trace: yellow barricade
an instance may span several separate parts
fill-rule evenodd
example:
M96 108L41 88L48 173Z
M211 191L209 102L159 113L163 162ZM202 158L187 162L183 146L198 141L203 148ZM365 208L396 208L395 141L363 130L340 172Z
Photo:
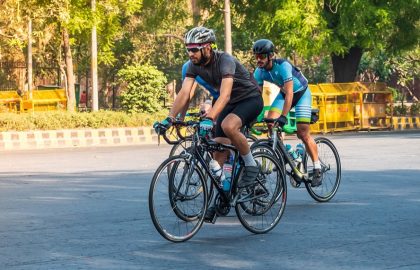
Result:
M38 111L61 110L66 110L67 104L67 98L66 93L64 89L57 89L53 90L33 90L31 99L28 94L26 99L23 102L23 111Z
M354 96L352 92L352 84L342 83L336 83L332 84L317 84L315 88L314 84L309 86L313 94L313 107L316 107L320 109L320 124L319 131L323 132L336 131L353 130L357 128L354 123Z
M385 83L362 83L358 82L356 83L355 91L358 96L358 106L356 106L356 118L359 122L360 126L360 129L370 130L373 129L390 129L392 125L391 117L392 113L392 105L393 101L392 92L388 90Z
M17 91L0 91L0 107L1 105L0 111L15 112L17 112L21 110L22 106L22 98L18 95Z

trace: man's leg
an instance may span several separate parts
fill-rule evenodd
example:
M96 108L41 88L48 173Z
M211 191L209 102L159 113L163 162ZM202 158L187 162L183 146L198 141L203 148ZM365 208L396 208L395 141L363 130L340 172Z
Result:
M311 185L314 187L321 185L322 178L320 162L318 156L318 151L317 146L313 138L310 134L310 125L305 123L298 123L297 126L297 135L303 142L305 144L306 150L314 164L314 173Z
M222 128L227 137L231 140L232 144L237 148L244 162L245 168L244 174L239 183L239 187L244 187L253 184L259 172L259 166L255 161L250 150L246 137L240 132L240 128L241 128L243 124L241 118L235 114L231 113L223 120L222 124Z
M250 149L245 136L239 131L242 126L242 122L240 118L234 114L230 113L224 119L221 124L221 128L224 134L229 137L220 137L221 133L219 131L219 136L214 139L216 142L226 144L233 144L239 151L245 162L247 155L250 155L255 165L251 168L251 172L247 172L245 171L244 175L248 175L249 181L243 186L253 184L259 171L259 168L253 159ZM205 215L204 219L206 222L210 222L214 223L216 219L216 210L214 204L216 202L212 202ZM223 168L223 163L227 160L228 150L223 152L214 152L214 158ZM252 169L257 172L252 175ZM242 178L240 183L243 183ZM232 140L228 138L233 138Z
M299 99L295 107L295 111L297 123L297 133L298 137L303 141L306 147L308 153L312 160L314 164L314 168L312 180L311 185L313 187L321 185L322 178L321 167L320 162L318 156L318 151L317 146L314 140L310 134L311 105L312 101L311 93L308 87L303 94Z

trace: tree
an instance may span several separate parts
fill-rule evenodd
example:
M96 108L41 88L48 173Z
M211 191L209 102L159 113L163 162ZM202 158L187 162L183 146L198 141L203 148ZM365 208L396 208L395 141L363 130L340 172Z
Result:
M235 49L241 48L241 44L249 46L249 39L267 38L272 39L285 56L291 56L295 53L307 58L318 55L330 55L332 60L335 82L349 82L355 80L358 66L363 53L367 51L383 49L394 53L410 49L419 42L419 20L420 6L417 0L398 0L393 1L379 0L355 0L351 1L337 0L307 0L303 1L285 0L255 0L253 1L234 1L232 8L236 18L233 22L234 42ZM207 0L202 0L202 7L209 7L211 17L207 20L217 28L221 26L220 13L216 11L221 8L221 1ZM242 38L246 40L235 41Z
M163 73L152 66L135 64L135 65L128 66L118 72L118 81L122 88L123 89L120 97L122 106L124 110L131 113L136 112L149 112L151 113L156 112L162 109L162 100L166 97L165 85L167 81Z

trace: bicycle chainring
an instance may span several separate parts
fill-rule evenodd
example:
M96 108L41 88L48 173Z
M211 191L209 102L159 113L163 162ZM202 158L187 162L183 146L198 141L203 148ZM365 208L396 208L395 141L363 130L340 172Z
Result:
M226 216L230 211L231 206L227 203L222 201L222 199L220 195L218 193L215 198L215 208L218 216Z

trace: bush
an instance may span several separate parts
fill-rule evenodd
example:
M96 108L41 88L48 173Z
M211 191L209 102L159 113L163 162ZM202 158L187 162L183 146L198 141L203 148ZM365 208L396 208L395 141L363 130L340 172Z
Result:
M162 102L166 95L165 86L167 80L163 73L158 70L154 67L149 65L135 65L131 66L128 66L118 72L118 81L123 90L120 96L121 105L124 110L129 113L140 112L148 112L152 113L162 110Z
M408 111L408 107L405 105L397 105L393 107L393 112L395 116L406 116Z
M413 103L410 108L410 115L412 116L416 116L420 115L420 102L415 102L417 103Z
M162 111L154 114L146 113L137 113L129 114L124 112L102 111L89 113L65 112L53 111L55 112L38 112L25 114L3 113L0 114L0 131L11 131L40 130L74 129L83 128L100 128L123 127L127 127L152 126L153 122L163 119L167 114L167 110Z

